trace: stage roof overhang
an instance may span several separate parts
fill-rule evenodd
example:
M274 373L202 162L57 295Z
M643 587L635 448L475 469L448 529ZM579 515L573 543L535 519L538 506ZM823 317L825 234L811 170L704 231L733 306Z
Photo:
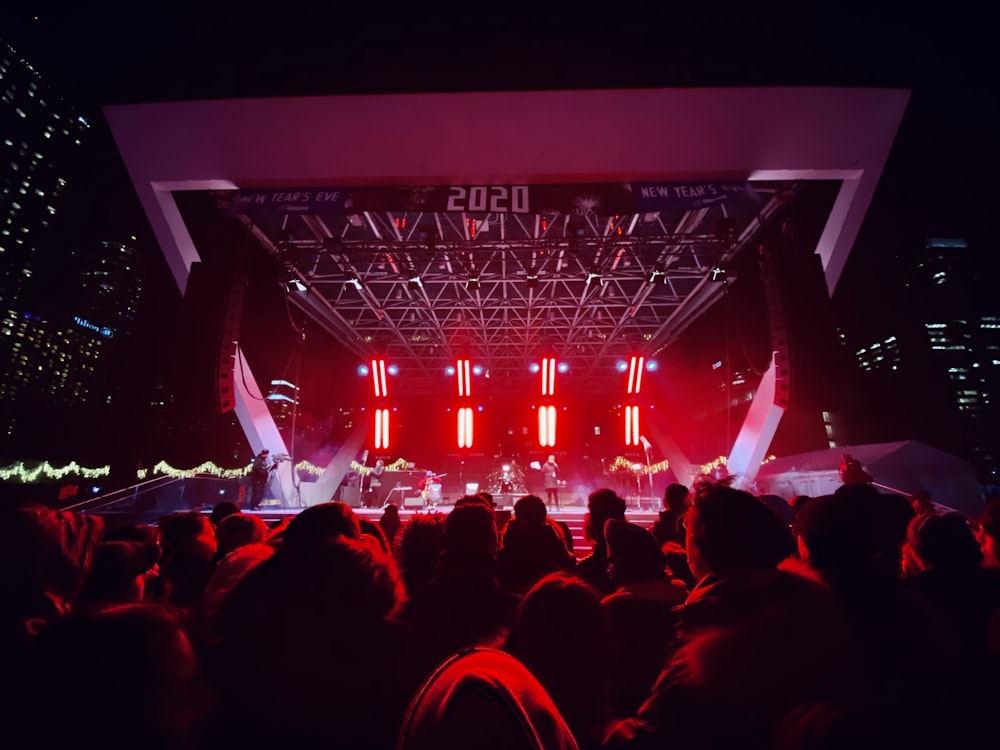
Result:
M382 95L160 103L107 107L104 113L176 282L183 291L193 264L203 259L177 202L180 191L212 191L223 216L239 217L284 270L289 300L362 361L381 356L437 377L458 356L470 357L499 377L545 355L569 363L579 381L612 376L614 362L635 353L655 357L723 293L715 279L808 181L839 184L815 251L822 261L829 293L835 288L871 199L908 101L906 90L836 88L719 88Z

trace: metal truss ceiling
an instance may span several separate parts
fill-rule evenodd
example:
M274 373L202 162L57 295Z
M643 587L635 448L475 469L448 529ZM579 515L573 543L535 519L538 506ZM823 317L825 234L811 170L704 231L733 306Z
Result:
M727 215L724 206L612 216L568 214L448 213L369 211L353 214L295 214L269 225L241 217L282 267L289 300L364 362L378 357L399 365L410 383L440 383L446 367L462 357L482 366L497 388L518 387L530 364L550 355L567 365L576 390L603 390L618 375L615 364L635 354L655 358L723 293L718 277L794 192L794 185L753 184L762 201L756 215L740 219Z

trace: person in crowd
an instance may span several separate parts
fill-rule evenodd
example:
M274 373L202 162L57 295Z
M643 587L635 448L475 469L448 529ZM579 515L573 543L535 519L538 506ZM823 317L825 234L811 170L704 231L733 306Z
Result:
M680 483L675 482L669 484L664 491L664 508L659 511L658 517L651 528L652 534L661 547L668 542L684 544L684 531L681 525L681 519L687 508L688 487Z
M72 511L58 511L36 503L0 503L0 646L5 665L14 673L12 665L27 644L46 628L72 611L92 566L105 532L106 524L104 517Z
M240 512L240 507L236 502L227 500L218 503L214 506L209 516L211 523L217 528L222 520L230 515Z
M166 602L196 615L201 602L204 590L214 568L218 546L215 531L208 516L197 511L179 511L160 518L158 522L162 537L162 549L159 566Z
M560 468L557 463L554 455L549 455L545 463L542 464L543 485L546 493L546 502L549 508L559 509Z
M220 560L237 548L246 544L252 544L263 543L267 537L268 528L266 523L260 516L239 512L225 516L216 526L216 536L217 544L216 561Z
M958 656L967 664L973 680L972 699L977 705L969 712L973 721L980 721L989 714L1000 695L1000 581L1000 570L983 567L981 549L966 517L958 512L924 513L914 516L909 525L903 551L904 588L912 591L944 618L948 627L957 637ZM990 728L982 724L979 731L986 733Z
M503 649L513 655L535 675L549 694L568 724L582 750L599 747L611 718L608 690L610 669L609 635L598 592L576 576L563 572L546 574L522 596Z
M921 489L915 491L909 495L909 500L915 515L919 515L936 512L936 507L927 491Z
M901 580L901 552L913 511L906 496L881 493L871 483L857 482L840 487L831 495L814 497L800 514L798 546L801 560L833 589L847 614L851 639L844 665L852 674L852 688L848 704L854 712L866 716L873 736L889 736L893 746L919 748L969 745L964 731L976 725L970 713L972 679L957 636L944 617ZM933 704L933 713L924 709Z
M382 552L391 557L392 551L389 541L382 527L377 521L364 517L359 517L359 524L361 531L363 540L369 540L378 545Z
M508 591L520 595L546 574L557 571L573 569L576 561L564 544L562 529L549 523L545 501L534 495L521 496L514 504L513 516L502 531L501 547L498 551L498 560L502 584Z
M472 747L481 750L578 750L578 744L556 705L536 677L513 656L499 649L477 647L459 651L446 660L429 676L416 693L408 708L395 746L397 750L467 750Z
M686 545L690 566L699 581L677 612L677 637L666 655L664 666L650 694L635 715L615 723L605 740L605 748L697 748L712 747L771 748L783 718L803 701L840 695L841 683L836 679L846 646L846 621L833 592L816 578L778 568L791 554L793 544L788 526L752 494L722 485L701 485L686 515Z
M144 602L166 602L166 585L159 573L159 561L162 554L162 531L156 523L123 523L107 529L103 537L103 542L119 541L136 542L154 547L158 550L156 573L146 577L144 589Z
M596 588L604 595L611 594L615 587L609 576L607 554L604 536L604 524L610 518L625 520L626 502L611 488L601 488L591 492L588 498L588 510L584 523L584 535L592 544L590 553L578 561L575 566L576 574Z
M497 504L494 495L488 491L484 490L479 490L474 496L481 498L491 508L495 510L497 508Z
M401 616L411 642L406 653L416 661L411 669L413 674L423 677L446 656L462 648L480 645L497 647L502 643L516 608L517 598L503 588L497 559L498 541L495 513L480 500L469 498L468 502L458 502L444 520L444 546L437 559L427 588L411 597Z
M409 600L418 599L429 586L437 561L444 549L445 531L445 515L439 513L415 514L402 525L399 534L399 543L395 552Z
M160 750L203 747L203 730L215 699L203 679L199 657L179 612L157 603L131 603L72 613L45 631L33 644L26 655L30 667L16 694L6 694L18 709L4 723L4 737L24 739L13 745L60 748L75 746L111 750L131 750L138 747Z
M610 647L612 651L610 686L611 711L615 717L625 717L633 715L648 695L662 667L667 650L675 635L674 608L684 603L688 593L687 587L682 581L667 574L665 556L651 532L639 525L621 519L610 519L605 522L604 535L608 551L609 573L615 590L600 601L608 623Z
M379 518L378 523L384 532L390 546L394 546L402 523L400 518L398 504L387 502L383 508L382 516Z
M330 501L308 507L290 519L281 535L281 546L297 546L311 543L322 539L346 537L359 540L362 532L359 518L350 506L341 501Z
M99 546L91 568L82 587L76 609L78 611L96 612L116 605L138 603L152 600L147 593L147 582L159 575L160 547L136 541L105 541Z
M793 534L798 538L799 534L799 525L801 516L804 509L813 497L802 494L798 494L790 498L788 502L794 514L794 519L792 525Z
M275 546L266 542L242 544L217 561L204 591L199 615L195 624L198 640L196 645L202 648L212 645L214 639L215 619L222 602L230 591L238 584L249 571L274 554Z
M205 653L206 672L219 702L209 725L208 744L215 748L280 747L308 748L351 747L359 750L391 748L413 686L398 679L399 660L395 648L365 648L361 644L403 644L397 617L405 601L405 591L394 566L378 545L363 540L356 524L328 523L339 516L329 513L306 515L316 505L299 514L287 528L285 539L273 554L250 568L220 602ZM300 519L315 529L294 528Z

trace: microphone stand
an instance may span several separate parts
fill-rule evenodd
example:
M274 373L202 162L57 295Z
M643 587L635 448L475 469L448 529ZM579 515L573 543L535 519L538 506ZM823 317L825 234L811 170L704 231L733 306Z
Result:
M652 472L650 466L650 449L647 445L645 448L646 466L646 471L648 476L651 498L655 498L653 487L653 481Z

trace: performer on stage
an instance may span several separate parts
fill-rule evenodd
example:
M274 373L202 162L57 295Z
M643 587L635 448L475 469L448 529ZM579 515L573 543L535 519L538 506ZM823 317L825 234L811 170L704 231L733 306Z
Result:
M559 508L559 468L554 455L549 455L548 459L542 466L544 487L547 495L546 504L550 507Z
M369 487L371 494L371 507L381 507L383 501L381 494L382 477L385 470L384 461L378 458L371 472Z
M420 480L418 485L421 492L421 496L426 504L435 505L441 500L441 480L445 475L438 475L431 470L427 470L425 476Z
M270 474L277 467L278 463L271 463L269 450L264 448L255 458L250 470L251 484L251 496L249 504L249 510L257 510L263 500Z

